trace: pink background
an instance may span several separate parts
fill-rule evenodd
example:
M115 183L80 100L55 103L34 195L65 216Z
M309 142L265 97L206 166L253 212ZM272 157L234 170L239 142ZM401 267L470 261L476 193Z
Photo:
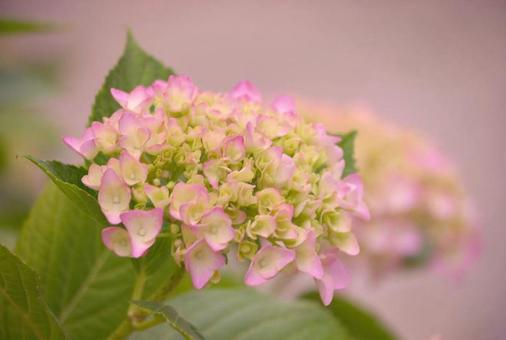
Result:
M408 126L416 127L435 139L460 165L462 174L481 211L485 230L483 255L462 283L456 284L430 273L413 273L392 276L376 287L358 280L350 292L380 313L405 339L423 339L439 333L445 339L504 339L506 335L506 225L506 155L504 150L506 139L506 2L502 1L260 1L255 4L235 1L200 2L194 1L84 1L80 2L31 0L27 1L3 0L0 5L0 15L64 23L64 31L34 37L2 38L11 54L39 56L63 52L63 90L43 103L55 123L70 134L78 134L82 130L95 94L105 75L120 55L124 42L126 28L130 26L141 45L180 73L188 74L203 88L218 90L229 89L238 79L251 79L266 93L290 92L339 104L364 103L385 117ZM73 159L70 152L62 149L62 159Z

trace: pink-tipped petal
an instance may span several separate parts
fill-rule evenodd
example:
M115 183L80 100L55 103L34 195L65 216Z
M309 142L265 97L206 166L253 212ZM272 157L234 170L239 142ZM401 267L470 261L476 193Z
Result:
M121 221L125 226L129 234L132 246L132 257L141 257L149 247L151 247L154 242L156 237L161 230L163 222L163 210L159 208L157 208L150 210L132 210L121 214Z
M142 183L146 180L148 171L147 165L142 163L135 158L130 155L127 151L123 151L119 157L121 170L121 174L124 181L130 186L140 183Z
M107 169L102 177L98 195L98 201L102 211L110 223L117 224L121 222L120 214L128 210L131 197L131 191L121 178L117 175L113 169Z
M164 208L169 205L170 200L168 188L164 186L160 187L153 186L148 184L144 184L144 191L152 203L156 208Z
M126 108L128 103L129 94L125 92L118 89L112 88L111 88L110 92L114 99L124 108Z
M193 286L197 289L203 288L211 278L215 271L219 269L225 265L225 258L221 253L213 251L203 239L192 244L186 251L184 255L184 260L186 269L191 275Z
M293 97L282 95L284 96L279 96L273 100L272 105L273 109L277 112L285 114L288 113L294 113L295 111L295 101Z
M300 245L296 249L296 258L295 262L296 266L299 271L304 272L312 276L317 279L322 279L324 274L322 265L321 260L316 251L316 236L312 230L307 233L305 241Z
M119 256L125 257L131 255L131 247L128 233L125 229L118 227L107 227L102 230L101 234L103 243L109 249Z
M321 299L324 305L329 305L332 301L335 290L342 289L348 285L350 280L349 275L344 265L338 258L336 252L330 251L323 255L322 262L324 273L323 277L320 279L316 279L316 283L318 287Z
M178 220L182 220L181 209L182 205L201 200L208 201L208 194L207 190L203 185L197 184L193 184L177 183L174 187L170 200L169 212L172 217Z
M202 217L198 229L202 232L207 243L214 251L222 250L227 247L229 242L234 238L235 232L232 226L232 222L230 218L221 207L215 207Z
M257 88L249 81L241 81L231 90L230 94L232 98L247 101L258 103L262 101L261 95Z
M254 257L251 262L248 270L245 276L245 282L247 285L254 286L258 285L272 278L277 275L279 271L280 271L295 259L295 251L290 249L274 246L266 242Z
M87 128L81 138L77 138L68 136L63 138L63 142L73 150L86 159L90 160L94 158L98 153L98 149L96 144L94 135L92 129Z

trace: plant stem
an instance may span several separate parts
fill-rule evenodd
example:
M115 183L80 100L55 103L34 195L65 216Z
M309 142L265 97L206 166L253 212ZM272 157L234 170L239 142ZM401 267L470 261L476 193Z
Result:
M121 340L125 339L132 333L133 329L132 323L131 323L129 318L126 318L116 329L108 338L108 340Z
M155 326L166 321L162 318L156 316L149 320L144 321L147 315L146 312L131 302L127 315L127 317L123 321L109 337L108 340L125 340L129 335L135 331L141 331ZM163 301L170 295L179 284L184 276L185 272L183 268L178 267L173 275L171 276L166 285L163 286L153 295L152 300L157 301ZM144 270L141 270L137 276L132 294L131 301L136 301L141 300L146 281L146 276Z
M135 327L135 331L140 331L151 328L166 321L163 317L156 315L151 319L146 321L138 324Z
M138 307L131 303L128 309L127 316L123 321L108 338L110 340L122 340L127 338L134 330L133 319L138 317ZM135 301L141 299L146 279L145 273L143 269L138 274L135 281L134 288L132 294L131 301Z
M173 274L168 282L163 286L153 295L152 300L157 302L166 300L179 284L183 278L185 273L184 269L181 267L177 267L174 274Z

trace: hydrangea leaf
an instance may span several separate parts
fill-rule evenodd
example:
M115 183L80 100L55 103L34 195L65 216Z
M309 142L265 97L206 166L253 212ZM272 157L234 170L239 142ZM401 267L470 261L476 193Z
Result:
M354 148L355 140L357 135L357 131L351 131L351 132L340 135L341 139L337 144L342 148L344 156L345 163L345 167L343 170L343 178L350 174L357 172L356 162L354 154Z
M371 339L380 340L392 340L397 339L397 336L382 322L372 313L366 310L342 295L335 295L333 301L327 308L341 323L347 330L352 337L357 340L367 340ZM303 298L317 302L321 301L317 292L306 294Z
M179 295L169 301L170 305L185 319L194 324L206 339L300 339L350 339L342 326L329 312L310 301L283 301L247 288L239 288L221 289L217 288L200 291L194 291ZM180 335L167 324L162 324L151 329L133 334L129 339L181 339Z
M17 251L20 257L40 274L42 292L49 306L68 336L77 339L102 339L107 337L125 317L133 287L135 272L129 259L118 257L104 247L100 237L100 231L104 225L91 218L58 189L54 184L50 183L38 199L31 211L28 219L24 225L17 246Z
M160 297L166 296L167 292L173 288L171 282L175 284L179 282L183 273L175 262L169 250L171 247L170 241L167 237L157 238L155 243L149 250L147 254L138 259L132 259L138 276L142 276L145 280L141 297L144 300L156 300Z
M151 84L154 80L167 78L174 73L172 69L166 67L159 61L144 51L136 42L131 33L128 33L126 46L122 55L117 63L107 76L103 85L96 96L91 115L89 118L89 125L94 121L101 121L103 117L107 117L113 114L120 106L113 98L110 92L111 88L116 88L125 91L131 91L135 86L142 85L146 86Z
M65 337L63 332L41 295L37 274L6 248L0 245L0 339L38 339L42 340L49 339L64 339Z
M135 301L134 303L143 308L155 314L163 317L170 325L173 328L179 333L186 339L205 339L196 328L196 327L180 316L177 312L172 306L155 302L149 301Z
M46 161L38 160L31 156L27 156L25 157L40 168L57 186L72 202L86 213L90 217L95 221L105 226L107 223L101 211L96 197L96 193L83 185L80 179L88 172L82 167L78 167L73 165L69 165L56 161Z

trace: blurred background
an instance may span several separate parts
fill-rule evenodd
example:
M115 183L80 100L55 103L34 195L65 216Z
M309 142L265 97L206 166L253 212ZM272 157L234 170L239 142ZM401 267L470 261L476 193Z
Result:
M189 74L200 87L218 91L230 89L240 79L250 79L266 94L290 93L339 105L360 104L397 123L421 130L445 150L457 163L468 190L473 196L481 215L484 228L482 255L461 282L456 283L425 271L396 274L377 284L357 277L348 292L377 312L405 339L424 339L439 334L444 339L504 339L506 304L506 226L506 151L506 2L502 1L299 1L240 3L236 1L87 1L83 2L28 0L1 0L0 17L43 22L53 24L36 33L0 35L0 236L3 242L14 242L16 229L43 182L43 177L26 161L15 156L29 153L44 158L78 161L59 141L62 134L79 135L85 125L94 97L107 73L122 52L127 28L131 29L141 46L181 74Z

